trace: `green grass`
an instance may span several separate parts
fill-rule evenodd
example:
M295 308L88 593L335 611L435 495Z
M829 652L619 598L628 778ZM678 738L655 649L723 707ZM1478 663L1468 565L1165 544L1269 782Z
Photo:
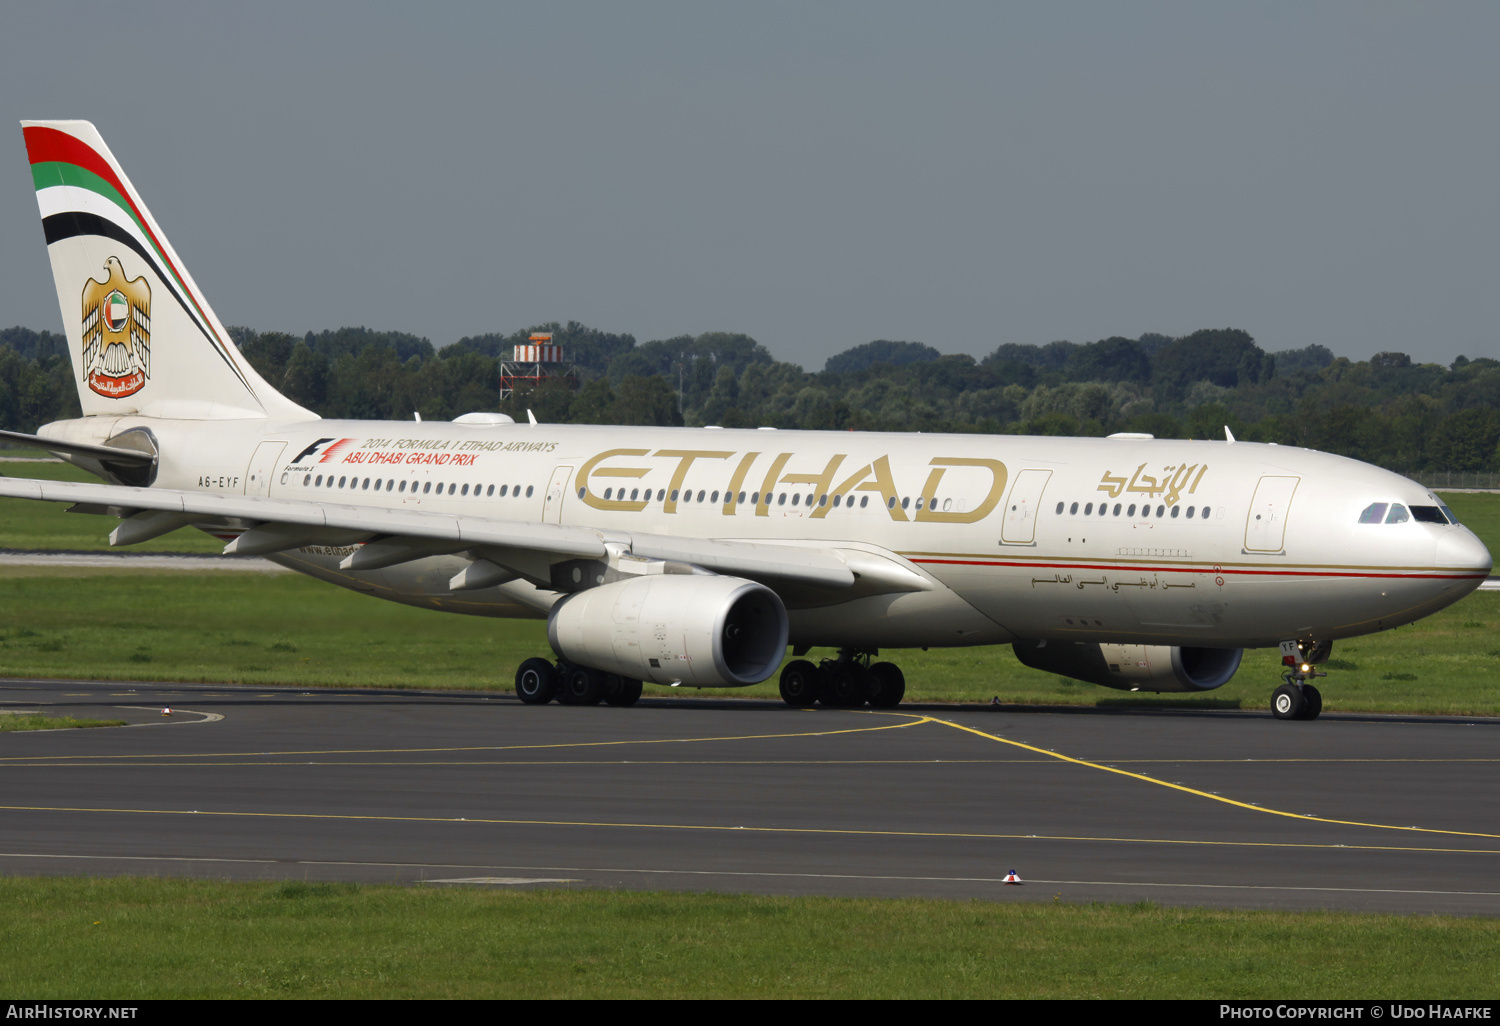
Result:
M541 622L496 620L420 610L363 596L300 576L9 568L0 571L0 676L410 688L509 690L519 661L550 651ZM1500 715L1500 677L1493 670L1500 653L1500 592L1479 592L1413 626L1336 644L1328 680L1319 682L1328 710ZM1134 696L1032 670L1020 665L1007 645L989 648L882 651L907 674L909 701L1003 702L1127 707L1264 708L1281 670L1276 650L1247 651L1242 669L1226 686L1202 696ZM775 679L749 689L695 691L648 686L648 694L777 698Z
M29 998L419 998L550 997L1169 998L1228 999L1427 998L1490 1000L1500 985L1500 921L1346 914L1225 911L1136 905L736 896L287 883L237 883L167 879L9 879L0 879L0 993Z
M79 719L69 716L50 716L23 714L0 714L0 732L4 732L121 726L126 724L126 720L89 720Z

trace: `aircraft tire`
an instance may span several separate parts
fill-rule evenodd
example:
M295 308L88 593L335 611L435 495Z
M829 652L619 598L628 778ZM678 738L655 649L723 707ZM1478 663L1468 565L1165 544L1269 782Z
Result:
M606 677L604 697L604 701L611 706L627 707L635 705L641 697L643 690L643 681L630 679L611 674Z
M1322 699L1321 694L1317 688L1310 684L1303 684L1301 689L1305 702L1305 707L1300 718L1309 721L1316 719L1322 711Z
M825 671L822 692L819 698L820 703L827 707L842 708L855 708L864 704L865 694L862 678L864 674L860 667L852 663L841 662Z
M1302 719L1307 706L1307 702L1302 693L1302 689L1290 684L1283 684L1274 690L1272 700L1272 710L1275 718L1286 720Z
M794 660L783 669L780 679L779 688L782 699L788 705L795 708L804 708L812 706L818 699L822 690L822 674L814 664L806 660Z
M597 705L605 696L605 675L589 667L575 666L568 671L563 680L559 698L565 704L583 706Z
M881 709L896 708L904 698L905 688L904 674L894 663L883 662L871 665L868 672L867 698L872 708Z
M533 658L524 661L517 670L515 681L515 692L524 704L544 705L551 701L557 690L557 671L551 662L542 658Z

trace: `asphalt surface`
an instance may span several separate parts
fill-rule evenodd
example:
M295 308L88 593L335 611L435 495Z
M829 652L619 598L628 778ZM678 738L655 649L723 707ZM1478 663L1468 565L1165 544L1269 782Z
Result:
M1268 713L1071 710L940 706L904 707L898 712L800 711L765 702L648 698L632 709L524 706L502 695L0 680L0 709L131 720L127 728L0 733L0 872L11 874L131 874L887 896L914 895L1012 901L1133 901L1226 906L1500 915L1500 720L1328 715L1313 723L1275 722ZM1005 886L1009 869L1025 882Z

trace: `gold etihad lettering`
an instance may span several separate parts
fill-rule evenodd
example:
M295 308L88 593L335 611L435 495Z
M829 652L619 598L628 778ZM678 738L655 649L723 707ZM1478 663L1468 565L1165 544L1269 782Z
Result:
M732 476L729 485L729 490L726 496L724 512L728 515L734 514L737 509L738 501L736 497L752 465L762 453L756 452L749 452L744 455Z
M735 454L730 451L668 450L659 450L652 455L679 458L679 463L669 483L663 509L667 513L675 513L677 508L677 495L692 463L699 459L725 459Z
M846 495L852 491L867 491L877 493L883 501L892 520L906 522L908 518L901 506L887 456L881 456L839 484L834 490L836 495Z
M793 484L809 484L813 486L813 491L807 498L808 505L816 507L811 515L815 518L824 517L833 507L829 505L816 506L820 496L826 497L833 477L841 463L847 458L845 454L837 454L832 457L820 473L787 474L782 477L782 483Z
M928 460L929 471L920 496L927 504L910 515L903 506L888 454L876 458L833 484L848 459L848 454L833 453L820 470L784 473L797 453L778 453L771 458L754 501L755 516L769 516L781 486L810 486L811 491L806 509L812 519L824 519L837 508L853 507L855 493L875 493L892 521L959 524L979 522L991 514L1001 502L1008 483L1006 464L996 459L940 456ZM663 513L677 514L680 495L694 464L701 460L726 460L737 456L720 509L724 515L734 515L740 504L738 494L765 453L704 450L618 448L601 452L582 463L575 480L584 504L601 511L641 512L652 502L652 489L646 489L643 498L626 500L622 488L618 497L605 498L596 482L602 479L640 480L659 468L649 465L659 458L676 460L668 486L660 496ZM989 481L983 497L972 510L940 511L931 500L941 494L946 473L956 468L969 468L988 473ZM976 487L962 489L970 495Z
M1177 503L1186 489L1186 494L1194 494L1207 469L1206 464L1182 464L1165 466L1160 475L1146 473L1147 463L1141 463L1130 477L1105 472L1097 489L1113 499L1125 493L1141 494L1160 499L1169 506Z
M1000 503L1007 481L1007 469L998 459L935 457L928 464L934 468L929 475L922 494L928 499L927 509L917 509L915 520L919 522L960 523L973 523L983 519ZM941 512L936 509L934 501L939 492L940 482L946 471L953 467L974 467L988 470L991 475L991 486L986 496L974 510L963 512Z
M782 453L776 457L764 478L759 500L756 504L755 514L762 517L769 516L769 512L774 490L782 470L793 455L792 453Z
M622 449L611 449L592 457L580 467L577 478L577 484L582 493L584 503L596 509L612 511L638 512L646 508L647 501L628 501L616 499L605 499L589 486L590 476L638 479L651 472L649 467L609 467L599 468L600 463L615 457L644 456L648 454L648 449Z

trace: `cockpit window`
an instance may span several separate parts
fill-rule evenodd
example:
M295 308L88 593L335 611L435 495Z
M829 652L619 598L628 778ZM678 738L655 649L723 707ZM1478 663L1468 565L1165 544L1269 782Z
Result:
M1460 523L1451 509L1445 505L1439 507L1445 515L1450 523L1454 525L1459 525Z
M1416 521L1424 523L1442 524L1446 525L1447 521L1441 509L1435 506L1414 506L1410 507L1412 515Z
M1362 512L1359 519L1359 523L1364 524L1378 524L1382 522L1388 507L1387 503L1373 503Z
M1400 504L1392 504L1389 512L1384 523L1389 524L1404 523L1409 520L1409 516L1406 507Z

